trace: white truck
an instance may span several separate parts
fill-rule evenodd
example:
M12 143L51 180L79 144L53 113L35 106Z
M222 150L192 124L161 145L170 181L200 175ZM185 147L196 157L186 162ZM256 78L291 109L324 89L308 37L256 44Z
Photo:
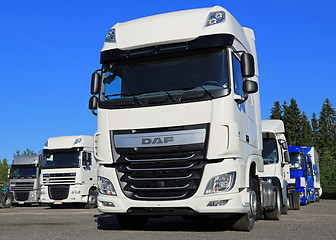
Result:
M278 210L270 211L265 214L265 218L272 219L279 219L280 215L279 213L286 214L290 207L290 203L289 198L287 187L288 182L290 179L290 170L289 165L290 159L288 151L288 144L285 137L285 130L283 121L279 120L262 120L263 148L263 154L262 154L264 162L264 172L259 175L263 180L268 181L272 181L276 189L277 193L276 198ZM300 206L299 199L297 199L298 206Z
M40 175L41 171L42 155L28 155L26 156L18 156L14 157L10 170L10 190L14 196L13 205L35 204L40 202Z
M80 136L71 136L53 137L48 139L43 150L43 162L41 176L41 202L44 204L48 204L52 207L61 206L64 204L80 203L86 208L92 208L97 206L97 197L98 193L97 186L97 164L92 155L93 149L93 136L78 135Z
M241 27L235 18L223 7L215 7L167 13L115 24L108 32L101 54L102 69L95 71L92 76L89 108L97 117L97 131L94 136L94 155L99 165L98 172L98 181L99 187L98 208L101 213L116 214L120 225L125 229L145 226L148 217L174 215L185 216L212 215L225 214L231 216L232 229L249 231L253 229L256 217L267 211L275 209L275 190L271 183L263 181L258 177L264 170L262 155L262 139L258 85L258 69L254 34L253 30Z

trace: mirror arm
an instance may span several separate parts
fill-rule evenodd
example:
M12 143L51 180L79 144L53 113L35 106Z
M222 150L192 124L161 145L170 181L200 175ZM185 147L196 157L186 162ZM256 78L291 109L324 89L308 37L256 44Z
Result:
M92 112L96 117L97 115L97 114L93 108Z
M236 99L235 101L239 104L241 104L245 102L245 100L246 102L248 98L248 94L246 93L244 93L244 95L243 99Z

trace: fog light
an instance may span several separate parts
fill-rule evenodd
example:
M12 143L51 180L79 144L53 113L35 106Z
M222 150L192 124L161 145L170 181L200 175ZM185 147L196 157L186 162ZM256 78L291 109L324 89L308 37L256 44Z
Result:
M103 206L111 207L115 207L116 206L112 203L114 202L107 202L103 201L101 202Z
M299 196L300 194L300 198L304 197L304 192L300 192Z
M210 201L207 205L207 207L222 206L226 205L228 201L229 200L217 200L213 201Z

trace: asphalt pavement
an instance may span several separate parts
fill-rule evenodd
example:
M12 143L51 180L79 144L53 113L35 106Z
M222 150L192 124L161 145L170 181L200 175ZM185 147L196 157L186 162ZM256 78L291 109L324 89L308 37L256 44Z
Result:
M257 221L252 232L239 232L231 231L228 225L226 218L218 217L206 219L190 220L186 220L180 217L170 217L150 219L146 227L140 230L122 230L118 224L114 215L101 215L97 209L83 209L69 206L61 209L54 209L44 206L12 207L7 209L3 208L0 209L0 239L42 239L46 240L61 239L110 239L139 240L144 239L149 240L160 239L191 239L195 240L202 239L270 239L274 240L279 239L336 239L336 200L322 200L318 203L313 203L307 206L302 206L300 211L291 210L278 221L261 220Z

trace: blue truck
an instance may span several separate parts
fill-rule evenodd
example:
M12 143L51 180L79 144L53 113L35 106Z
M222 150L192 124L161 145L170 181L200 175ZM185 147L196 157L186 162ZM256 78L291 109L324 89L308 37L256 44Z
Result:
M295 192L299 193L300 199L300 204L303 205L310 204L310 196L307 181L308 170L307 165L309 168L309 158L307 154L305 154L304 149L300 146L289 146L288 150L290 155L290 178L291 178L288 185L288 188L290 192Z

